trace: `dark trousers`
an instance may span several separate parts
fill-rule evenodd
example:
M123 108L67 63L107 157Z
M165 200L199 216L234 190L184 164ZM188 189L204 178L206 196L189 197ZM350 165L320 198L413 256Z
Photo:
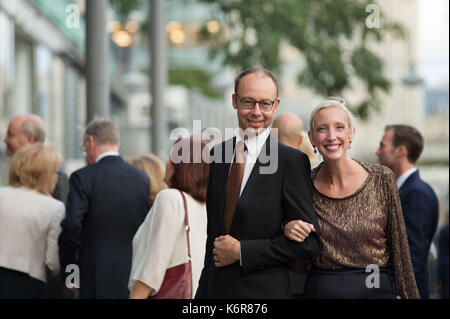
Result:
M314 268L309 273L305 285L305 290L304 294L307 299L394 299L393 281L389 270L385 269L380 269L379 274L379 286L370 288L373 283L378 281L371 281L373 274L366 273L364 269L350 269L330 270L318 269Z
M28 274L21 272L1 267L0 268L0 299L47 299L46 283L42 281L31 277Z

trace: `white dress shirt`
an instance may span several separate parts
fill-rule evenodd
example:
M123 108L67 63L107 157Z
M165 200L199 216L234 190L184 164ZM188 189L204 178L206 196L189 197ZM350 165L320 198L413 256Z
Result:
M119 152L115 151L107 151L109 152L105 152L99 155L96 160L95 163L97 163L102 159L107 156L119 156Z
M270 128L267 128L262 132L258 135L252 136L245 140L244 141L247 150L244 151L244 162L245 160L243 177L241 185L240 194L241 195L244 189L249 177L258 158L261 150L270 134ZM242 139L241 137L238 133L236 136L236 146ZM242 267L242 256L240 251L240 264ZM231 164L230 169L231 171ZM233 157L234 160L234 154Z
M243 177L241 185L240 194L241 195L244 189L249 177L258 158L261 150L270 134L270 128L268 128L256 136L252 136L245 140L244 141L245 145L247 149L244 153L244 159L245 161ZM236 146L239 141L243 141L239 134L237 134L236 139ZM230 167L231 170L231 164Z
M416 169L415 167L410 169L405 172L396 180L397 187L399 190L404 183L413 173L417 171L417 167Z

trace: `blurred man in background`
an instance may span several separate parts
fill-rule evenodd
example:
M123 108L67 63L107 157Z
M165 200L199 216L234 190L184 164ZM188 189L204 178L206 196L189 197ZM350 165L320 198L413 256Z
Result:
M427 266L430 247L437 228L439 213L439 205L437 196L431 187L420 178L418 169L414 166L420 156L424 147L424 141L422 136L418 130L410 126L404 125L386 125L384 135L376 152L380 163L390 168L394 173L399 191L402 208L407 232L410 251L416 281L420 294L422 298L429 298L429 279Z

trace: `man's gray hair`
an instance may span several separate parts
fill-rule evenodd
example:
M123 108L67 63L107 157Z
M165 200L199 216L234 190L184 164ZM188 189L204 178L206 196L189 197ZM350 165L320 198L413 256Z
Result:
M45 140L45 131L42 120L39 116L32 114L28 114L30 115L25 115L25 119L21 127L23 134L29 137L31 137L30 136L34 138L34 143L39 143L43 144Z
M98 118L91 121L87 126L85 130L84 135L83 141L85 142L87 140L88 136L92 136L97 144L102 145L108 144L109 145L119 145L119 131L117 125L112 121L100 118Z

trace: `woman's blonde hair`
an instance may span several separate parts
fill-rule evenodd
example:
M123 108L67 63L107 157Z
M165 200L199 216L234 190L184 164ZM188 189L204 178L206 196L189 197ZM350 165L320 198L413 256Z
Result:
M24 186L36 190L41 193L46 194L50 194L53 190L55 178L54 176L57 172L58 167L62 162L62 157L52 148L38 143L25 146L19 149L14 155L11 160L9 174L9 185L16 187Z
M151 185L150 190L149 198L151 203L155 200L157 193L164 189L168 188L167 184L164 181L165 168L162 162L159 158L152 154L146 154L141 156L133 158L127 159L127 162L141 170L149 177Z
M336 107L342 110L346 113L347 118L350 129L354 130L355 126L355 122L354 118L352 114L348 109L345 104L345 100L339 97L328 97L328 98L315 107L310 116L309 123L309 129L313 135L314 133L314 122L317 115L321 110L331 107Z

